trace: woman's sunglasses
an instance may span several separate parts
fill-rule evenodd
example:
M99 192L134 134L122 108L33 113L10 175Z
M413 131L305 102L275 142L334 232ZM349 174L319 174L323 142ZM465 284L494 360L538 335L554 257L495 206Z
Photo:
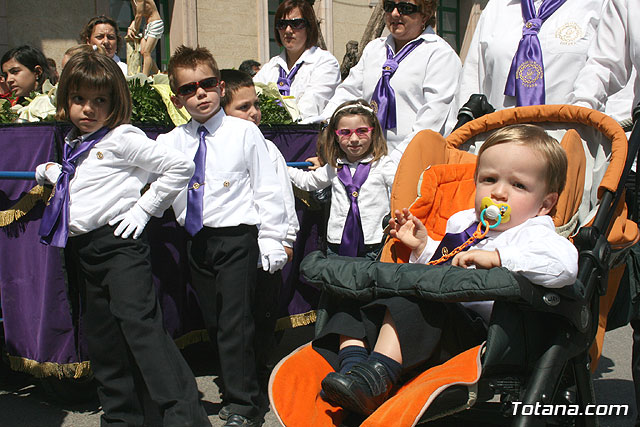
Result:
M298 18L294 19L280 19L276 21L275 26L276 30L285 30L289 26L295 30L300 30L307 27L307 20L303 18Z
M210 77L199 81L185 84L177 88L176 94L182 96L188 96L193 95L197 90L199 86L206 91L214 88L218 86L219 82L218 78L214 77Z
M410 15L415 13L419 11L419 7L418 5L406 2L402 2L396 3L390 0L384 0L383 7L384 11L391 14L396 7L398 10L399 14L404 15Z
M339 139L349 139L354 132L358 137L364 137L368 135L373 131L373 127L360 127L353 129L345 128L337 129L335 132Z

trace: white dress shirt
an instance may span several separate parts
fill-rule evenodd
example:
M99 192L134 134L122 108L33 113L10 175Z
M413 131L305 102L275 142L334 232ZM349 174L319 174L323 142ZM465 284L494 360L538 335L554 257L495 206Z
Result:
M119 55L114 54L114 55L112 58L116 63L122 71L125 77L127 77L128 73L128 67L126 63L121 60L118 56Z
M522 224L504 231L489 231L486 238L477 243L469 248L492 251L497 249L503 267L522 275L534 284L550 288L558 288L573 284L576 280L578 268L578 252L574 245L567 239L562 237L555 232L555 227L550 216L544 215L529 219ZM474 208L453 214L449 219L446 228L446 233L456 233L464 231L477 220ZM484 320L488 325L493 305L493 301L461 302L461 305L481 315ZM428 263L441 242L429 238L427 244L422 254L418 256L412 252L410 259L412 263Z
M458 82L461 66L459 57L446 41L436 35L430 25L420 36L424 41L399 63L399 66L389 82L395 93L396 105L397 128L385 130L385 135L389 148L390 157L398 161L410 141L419 130L428 129L441 133L445 132L445 123L452 105ZM335 93L321 114L322 119L329 119L339 105L346 101L362 98L370 102L382 73L382 66L387 59L386 44L396 53L394 38L390 36L374 39L366 45L360 60L350 71L349 75L338 87Z
M206 137L207 148L203 206L203 226L215 228L237 226L242 224L259 226L258 243L263 254L282 247L287 231L288 224L280 185L275 171L270 161L264 137L256 126L249 121L226 115L222 109L203 124L209 133ZM176 149L191 159L195 157L199 144L198 128L202 125L194 119L166 134L158 136L157 141ZM185 186L173 203L174 213L179 224L184 225L187 206L187 186Z
M70 182L69 191L70 196L69 207L70 218L69 223L70 236L84 234L107 224L110 220L127 211L136 203L150 215L159 216L168 208L179 193L188 183L194 171L194 163L180 152L161 145L150 139L139 129L126 123L115 128L108 133L77 161L76 171ZM140 191L147 183L150 177L157 174L157 178L141 197ZM71 135L66 138L67 144L75 145L76 141ZM86 139L90 133L81 138Z
M385 156L371 165L370 171L366 181L362 184L358 197L358 203L364 237L364 243L368 245L381 243L383 235L382 220L390 211L390 193L394 178L396 165L389 156ZM331 186L332 192L330 214L328 223L327 238L328 242L334 244L340 244L347 216L351 203L344 186L338 178L336 169L328 164L313 171L305 171L289 167L289 174L294 185L302 190L313 191ZM339 158L337 162L349 167L352 177L359 163L351 163ZM362 163L371 162L372 156L361 160Z
M299 224L295 207L295 201L291 181L288 173L285 159L275 144L271 140L266 140L267 147L271 161L276 171L277 176L280 183L283 198L288 221L288 227L286 237L283 242L284 246L292 248L295 241L299 228Z
M512 62L522 36L523 22L520 0L490 0L482 13L472 39L462 72L459 89L456 98L456 111L467 102L471 94L485 94L490 104L497 110L516 106L516 98L504 95L505 86ZM578 74L586 62L589 45L596 32L605 0L568 0L542 24L538 37L540 42L544 66L545 104L566 104ZM540 6L543 0L535 0L536 11Z
M312 116L318 116L334 93L335 89L341 81L340 66L336 58L329 52L314 46L304 52L294 65L304 62L293 78L291 85L290 95L295 97L297 105L303 119ZM254 77L254 81L264 83L277 82L281 66L288 75L290 71L287 65L285 50L279 55L271 58L269 62L263 65Z
M632 71L635 67L635 79L628 84L633 84L635 91L632 106L640 102L640 78L638 74L640 67L640 11L638 3L632 4L627 0L610 0L605 8L596 37L589 50L589 59L577 78L575 79L574 92L571 96L570 102L600 110L601 112L609 94L615 93L627 84L628 79L633 78Z
M489 231L486 238L475 244L469 249L498 250L503 268L519 273L535 284L551 288L557 288L573 284L577 276L578 252L574 245L567 239L557 234L551 216L543 215L528 219L522 224L504 231ZM446 233L455 233L462 232L477 220L474 208L453 214L449 219L446 228ZM418 258L412 253L410 262L428 263L441 242L429 238L423 253Z

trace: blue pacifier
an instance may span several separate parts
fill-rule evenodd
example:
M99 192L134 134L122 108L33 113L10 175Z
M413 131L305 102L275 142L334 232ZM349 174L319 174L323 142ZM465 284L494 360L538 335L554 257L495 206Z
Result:
M496 228L499 224L508 222L510 219L511 207L507 204L497 204L489 197L484 197L481 202L481 206L482 210L480 216L480 220L483 226L487 227L490 229ZM485 221L485 216L487 220L495 221L494 225L490 225Z

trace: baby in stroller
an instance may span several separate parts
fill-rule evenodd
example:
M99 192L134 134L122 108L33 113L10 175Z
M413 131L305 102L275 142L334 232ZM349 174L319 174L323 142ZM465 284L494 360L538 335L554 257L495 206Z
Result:
M391 234L412 250L410 261L431 264L451 263L466 268L481 268L504 267L523 276L535 284L555 288L573 284L578 271L578 251L568 240L556 234L553 222L548 214L552 211L565 184L567 165L566 155L560 145L541 128L533 125L515 125L498 130L488 138L479 151L474 178L476 186L475 208L461 211L449 218L446 228L447 234L439 241L430 237L423 223L406 209L396 212L391 222ZM340 300L337 308L314 342L313 347L322 355L338 350L339 371L329 373L322 382L324 398L355 413L369 415L387 399L402 375L416 368L437 365L484 340L493 302L445 303L420 300L409 297L393 296L362 305L352 300Z

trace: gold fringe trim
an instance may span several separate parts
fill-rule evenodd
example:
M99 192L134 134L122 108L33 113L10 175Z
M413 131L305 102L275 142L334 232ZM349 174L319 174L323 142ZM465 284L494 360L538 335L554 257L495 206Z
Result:
M11 208L0 212L0 227L4 227L18 220L25 215L40 201L46 202L51 194L52 189L38 185L34 187L26 194Z
M173 340L179 349L183 349L188 346L197 343L201 342L210 341L210 339L207 331L203 329L199 330L192 331Z
M82 377L91 375L92 373L89 360L75 363L61 364L50 362L41 362L21 357L9 355L10 366L12 370L28 373L38 378L51 377L57 377L58 379L69 378L77 379Z
M277 331L304 326L311 324L316 322L317 316L315 309L311 311L294 315L289 316L278 319L275 329Z

